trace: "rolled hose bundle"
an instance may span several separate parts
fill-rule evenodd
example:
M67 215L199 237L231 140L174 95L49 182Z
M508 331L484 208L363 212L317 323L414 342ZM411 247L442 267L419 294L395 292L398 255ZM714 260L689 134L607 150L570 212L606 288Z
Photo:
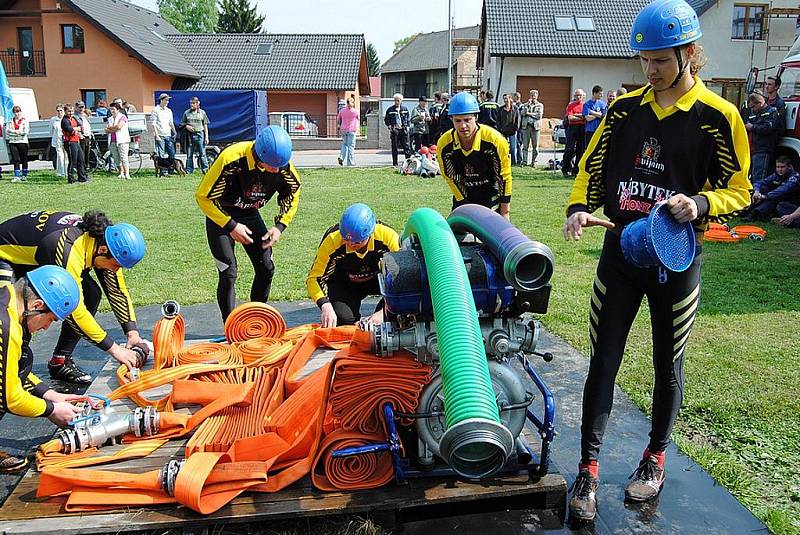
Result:
M202 342L189 345L181 349L177 354L175 360L177 365L203 363L226 364L241 364L241 359L234 346L226 344L207 342Z
M180 314L170 318L162 318L157 321L153 329L154 369L158 370L164 367L173 366L173 360L184 345L185 337L185 322Z
M421 245L427 269L438 338L445 410L445 432L440 441L440 450L443 457L456 472L467 478L486 477L501 469L513 449L513 438L509 430L502 425L493 388L474 301L459 247L450 227L439 213L429 208L421 208L414 211L407 222L402 238L416 234Z
M377 433L369 435L342 429L333 432L325 437L320 445L313 464L314 468L311 475L314 486L319 489L325 491L370 489L385 485L394 478L394 473L391 456L388 452L369 453L342 458L333 458L330 453L340 449L363 446L386 441L384 433Z
M286 332L286 323L278 310L264 303L256 302L242 303L233 310L226 320L224 328L225 336L229 343L239 342L255 338L282 338Z
M240 342L235 342L231 344L235 349L241 359L243 364L247 366L273 366L278 365L284 362L293 345L292 341L286 341L270 338L256 338Z
M505 279L518 291L534 291L548 283L554 272L554 256L550 248L546 245L530 239L501 215L494 211L481 205L469 204L455 208L446 221L455 232L463 231L473 233L502 264Z

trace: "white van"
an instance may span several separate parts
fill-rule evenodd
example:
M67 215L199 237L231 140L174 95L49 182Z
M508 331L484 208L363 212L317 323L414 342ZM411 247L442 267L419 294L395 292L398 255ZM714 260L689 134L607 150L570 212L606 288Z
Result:
M33 90L28 88L11 88L11 93L13 104L21 107L23 116L29 121L36 121L40 120L38 108Z

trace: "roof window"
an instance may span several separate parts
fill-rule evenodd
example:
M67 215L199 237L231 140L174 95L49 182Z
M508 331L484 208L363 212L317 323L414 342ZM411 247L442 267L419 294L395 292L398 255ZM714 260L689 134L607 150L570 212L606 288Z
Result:
M575 30L574 18L571 16L555 16L555 20L556 30L561 31L570 31Z
M575 16L576 24L578 31L597 31L592 17L584 16Z
M272 50L273 44L271 43L261 43L256 46L254 53L254 55L270 55Z

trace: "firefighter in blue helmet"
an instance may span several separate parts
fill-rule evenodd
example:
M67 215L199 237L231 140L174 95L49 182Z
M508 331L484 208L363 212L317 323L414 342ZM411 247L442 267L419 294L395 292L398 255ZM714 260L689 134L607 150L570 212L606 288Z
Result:
M596 493L599 487L599 454L612 404L615 378L621 364L627 336L644 296L648 298L653 335L654 382L650 438L625 490L626 501L641 502L657 497L665 480L665 449L683 397L683 362L699 301L702 248L698 247L693 263L683 273L667 272L663 267L641 268L628 263L621 252L620 231L627 224L647 216L656 204L664 201L672 216L680 223L691 222L699 245L710 218L724 219L749 206L749 151L745 127L737 108L708 89L696 75L704 62L701 46L696 41L702 36L697 13L683 0L657 0L641 9L631 30L630 47L637 51L648 85L616 99L612 111L603 118L580 161L578 174L568 201L564 237L579 240L585 227L600 225L608 227L592 290L590 317L590 364L583 395L580 462L569 503L570 516L587 522L596 516ZM591 215L601 207L610 222Z

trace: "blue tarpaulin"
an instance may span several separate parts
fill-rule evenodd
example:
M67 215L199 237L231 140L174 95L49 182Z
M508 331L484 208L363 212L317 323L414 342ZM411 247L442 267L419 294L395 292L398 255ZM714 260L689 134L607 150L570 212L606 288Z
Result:
M224 144L242 141L254 140L258 132L268 125L267 95L265 91L249 90L190 91L181 90L154 91L154 102L158 106L158 97L162 92L170 95L169 107L173 112L176 128L180 123L184 112L190 108L189 101L191 97L195 96L200 99L200 107L205 111L209 118L209 136L211 144Z
M6 75L2 62L0 62L0 114L4 117L5 121L10 121L13 116L12 110L13 104L12 96Z

